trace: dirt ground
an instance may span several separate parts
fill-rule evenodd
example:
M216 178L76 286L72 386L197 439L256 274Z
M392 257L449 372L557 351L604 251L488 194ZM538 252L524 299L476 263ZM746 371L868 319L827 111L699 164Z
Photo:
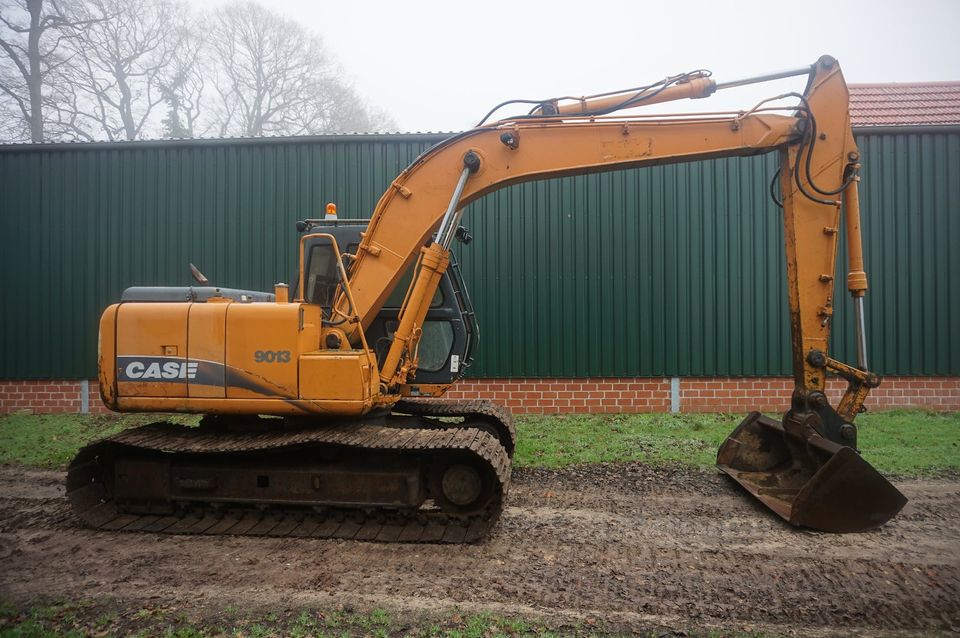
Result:
M502 520L487 541L467 546L393 545L337 540L185 536L99 532L85 529L70 514L63 492L63 473L0 468L0 599L18 603L42 597L114 599L129 605L185 602L214 609L229 605L314 609L346 604L364 609L385 608L396 613L431 614L480 611L559 622L596 622L616 630L731 630L812 635L940 634L960 630L960 480L899 480L896 485L911 499L904 511L882 530L864 534L832 535L794 530L756 504L725 477L712 472L653 469L640 465L616 465L561 470L517 470Z

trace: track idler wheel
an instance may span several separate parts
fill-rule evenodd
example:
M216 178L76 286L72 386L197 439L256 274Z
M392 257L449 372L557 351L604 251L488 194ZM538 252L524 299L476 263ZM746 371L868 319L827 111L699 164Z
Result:
M444 512L461 515L481 514L490 504L496 492L496 479L487 468L478 466L465 459L450 462L436 463L430 467L428 489L435 504Z

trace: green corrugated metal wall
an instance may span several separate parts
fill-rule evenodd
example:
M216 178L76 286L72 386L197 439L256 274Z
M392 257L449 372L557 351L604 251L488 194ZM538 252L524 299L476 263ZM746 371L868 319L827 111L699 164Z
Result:
M777 158L767 155L553 180L510 187L472 205L465 218L477 241L457 250L478 311L482 337L472 376L768 375L789 373L789 342L779 210L769 201L766 188ZM338 138L0 148L0 262L6 281L2 310L0 378L80 378L94 375L98 312L128 285L189 284L186 263L193 260L218 285L264 289L291 277L295 243L294 220L319 214L326 201L337 201L342 215L366 217L393 176L439 136L361 136ZM960 375L960 136L956 131L858 136L864 159L863 201L866 251L871 290L867 300L872 367L884 374ZM854 360L846 294L838 310L835 355Z

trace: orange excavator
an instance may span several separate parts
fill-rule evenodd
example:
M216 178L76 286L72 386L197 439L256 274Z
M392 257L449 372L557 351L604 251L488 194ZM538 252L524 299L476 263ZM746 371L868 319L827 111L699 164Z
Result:
M515 432L508 411L491 401L453 401L439 398L469 367L479 333L467 291L451 251L452 242L472 239L461 223L465 205L495 190L527 180L778 151L781 162L770 191L783 210L795 391L781 421L752 412L719 448L717 466L790 524L837 532L866 530L886 523L907 500L858 454L855 418L878 379L867 366L863 297L868 288L862 257L858 192L860 157L851 132L847 88L837 61L826 55L808 67L720 84L702 69L644 86L595 96L503 103L476 127L431 147L393 180L367 221L338 219L331 204L326 218L301 221L295 285L277 284L272 293L215 287L191 265L197 286L130 288L101 317L99 350L100 387L104 404L117 411L204 414L197 427L161 422L125 431L82 448L68 469L67 490L75 512L91 526L109 530L356 538L385 541L467 542L483 538L499 518L509 487ZM634 109L681 99L706 98L719 89L806 74L806 91L779 95L744 111L650 116ZM854 301L858 354L856 366L830 358L828 346L834 309L834 277L840 222L844 221L849 258L847 284ZM843 376L849 387L835 408L824 394L827 374ZM498 108L518 102L533 105L525 114L487 123Z

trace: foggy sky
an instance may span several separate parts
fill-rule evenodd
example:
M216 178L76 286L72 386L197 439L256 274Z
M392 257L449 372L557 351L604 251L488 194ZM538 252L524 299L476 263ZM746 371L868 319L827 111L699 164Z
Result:
M960 0L856 0L805 0L801 2L643 1L545 2L501 1L341 1L275 0L263 3L308 26L322 36L346 75L365 99L392 115L399 131L459 131L473 126L490 107L507 99L581 95L640 85L696 68L709 68L718 82L808 64L826 52L839 59L848 83L947 80L960 80ZM803 78L724 92L711 99L668 107L673 111L749 108L762 97L804 88ZM216 7L223 0L203 0L199 7ZM522 111L522 107L502 112L503 116Z

